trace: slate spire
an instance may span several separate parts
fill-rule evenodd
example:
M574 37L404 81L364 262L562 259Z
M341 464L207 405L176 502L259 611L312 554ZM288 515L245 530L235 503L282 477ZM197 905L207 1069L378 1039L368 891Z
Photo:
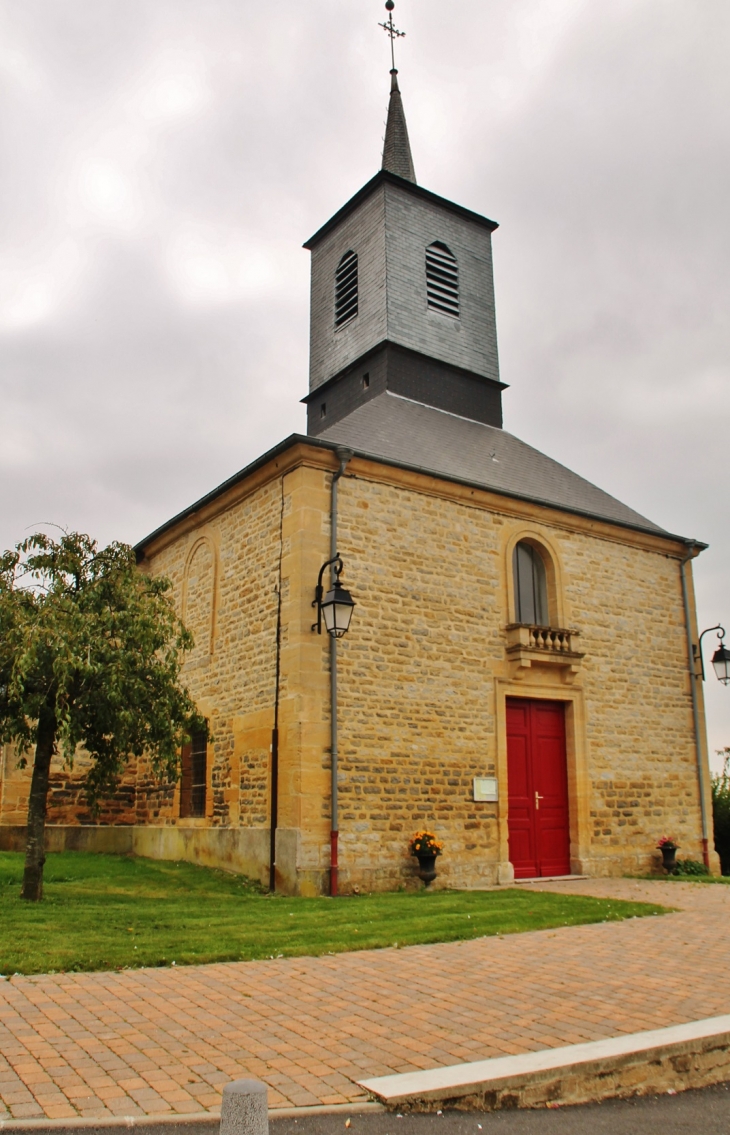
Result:
M397 71L394 67L391 71L391 88L381 168L416 184L416 178L409 141L404 109L397 79Z

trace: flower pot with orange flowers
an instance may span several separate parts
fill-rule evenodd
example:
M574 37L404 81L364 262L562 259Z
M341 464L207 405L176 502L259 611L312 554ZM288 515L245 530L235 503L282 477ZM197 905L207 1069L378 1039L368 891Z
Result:
M436 858L442 853L443 845L432 832L426 830L415 833L410 842L410 853L418 858L419 864L418 875L427 887L437 877L436 864Z
M669 875L674 874L677 868L676 855L679 846L673 838L668 836L662 836L658 842L657 847L662 852L662 865Z

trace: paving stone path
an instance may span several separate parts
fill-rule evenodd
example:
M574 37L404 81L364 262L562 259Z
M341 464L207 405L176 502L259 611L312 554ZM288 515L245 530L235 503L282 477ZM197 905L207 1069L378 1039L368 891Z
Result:
M538 884L544 889L659 902L682 909L672 915L453 943L305 958L103 973L17 977L0 982L0 1119L133 1116L218 1111L223 1083L248 1074L268 1082L271 1107L343 1104L365 1098L355 1080L640 1031L730 1012L730 886L607 879Z

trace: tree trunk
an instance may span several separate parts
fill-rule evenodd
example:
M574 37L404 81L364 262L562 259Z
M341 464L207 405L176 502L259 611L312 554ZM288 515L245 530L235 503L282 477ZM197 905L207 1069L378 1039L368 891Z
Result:
M43 706L39 717L27 822L26 855L21 898L33 901L41 901L43 888L43 869L45 861L45 824L50 765L54 748L56 727L55 704L50 697Z

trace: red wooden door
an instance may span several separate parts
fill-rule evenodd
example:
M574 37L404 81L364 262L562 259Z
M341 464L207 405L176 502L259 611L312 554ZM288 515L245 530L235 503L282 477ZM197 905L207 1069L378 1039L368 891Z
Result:
M508 796L508 820L510 857L517 879L570 874L569 822L564 704L559 702L513 698L507 698Z

